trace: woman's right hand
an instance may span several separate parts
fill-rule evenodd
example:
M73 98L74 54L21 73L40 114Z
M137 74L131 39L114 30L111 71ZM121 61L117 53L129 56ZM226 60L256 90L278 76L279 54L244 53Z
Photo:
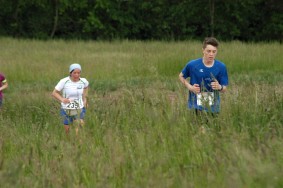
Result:
M63 98L62 101L62 103L67 104L71 102L70 99L66 98Z

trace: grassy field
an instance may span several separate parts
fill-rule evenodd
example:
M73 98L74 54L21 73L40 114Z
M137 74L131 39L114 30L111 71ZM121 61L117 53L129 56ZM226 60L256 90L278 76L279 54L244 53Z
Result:
M179 84L178 75L189 59L201 57L201 42L196 41L176 42L164 42L116 41L112 42L76 41L53 41L19 40L7 38L0 38L0 72L5 73L10 86L5 92L5 101L0 116L0 187L163 187L227 187L231 188L246 187L283 187L283 62L282 43L255 43L227 42L221 43L217 58L226 63L229 74L230 84L227 92L222 94L221 115L206 122L202 119L197 118L186 108L187 92L183 85ZM90 81L89 102L85 125L77 138L73 130L68 138L65 134L59 115L59 103L51 98L51 93L59 80L68 75L68 66L73 63L80 63L83 69L81 75ZM205 127L206 132L199 131L201 126Z

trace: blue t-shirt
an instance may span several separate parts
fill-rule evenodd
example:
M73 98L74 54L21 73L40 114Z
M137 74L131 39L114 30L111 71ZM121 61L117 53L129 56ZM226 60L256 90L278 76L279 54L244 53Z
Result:
M217 60L214 60L214 63L212 67L206 67L203 62L203 58L198 58L200 59L193 60L187 63L187 64L182 71L184 79L190 77L190 81L188 82L192 85L197 84L199 84L201 92L213 92L215 98L213 106L212 104L209 108L203 106L197 105L197 96L193 92L189 92L188 103L188 107L191 109L195 109L208 111L213 112L219 112L220 108L220 96L218 91L213 91L212 86L211 88L211 83L215 78L219 83L220 85L227 86L228 84L228 75L227 70L225 64Z

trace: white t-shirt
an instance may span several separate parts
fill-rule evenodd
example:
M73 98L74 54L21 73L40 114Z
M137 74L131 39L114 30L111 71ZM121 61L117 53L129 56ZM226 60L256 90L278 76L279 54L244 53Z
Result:
M63 109L80 109L84 107L82 96L83 94L83 90L88 87L89 83L85 78L80 78L80 80L76 82L73 82L70 78L69 76L60 80L58 84L55 87L56 90L61 92L62 90L62 96L71 100L71 102L67 104L61 103L61 105Z

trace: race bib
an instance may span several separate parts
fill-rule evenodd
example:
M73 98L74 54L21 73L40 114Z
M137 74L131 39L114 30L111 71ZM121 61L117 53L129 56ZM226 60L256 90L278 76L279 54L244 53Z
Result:
M214 104L214 93L212 92L204 92L197 94L197 105L200 106L208 106L208 105L210 106Z
M71 100L71 102L67 104L62 103L62 108L65 109L79 109L83 108L83 103L82 99L73 99L75 100Z

